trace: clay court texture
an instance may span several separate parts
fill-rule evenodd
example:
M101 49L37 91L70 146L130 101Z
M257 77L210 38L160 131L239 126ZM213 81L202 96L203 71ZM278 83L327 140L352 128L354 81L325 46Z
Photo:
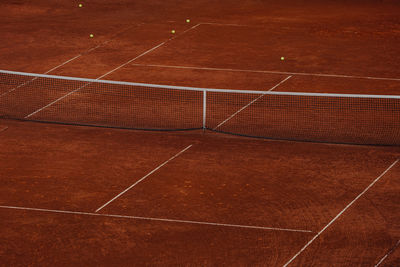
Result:
M400 266L400 2L380 0L348 1L311 0L177 1L139 0L93 1L3 0L0 6L0 266L386 266Z

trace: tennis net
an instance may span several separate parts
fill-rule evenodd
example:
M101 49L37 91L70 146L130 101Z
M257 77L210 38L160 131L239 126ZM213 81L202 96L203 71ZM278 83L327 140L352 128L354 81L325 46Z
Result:
M340 94L301 93L287 92L234 90L172 86L100 80L17 72L0 70L0 117L14 119L80 125L112 127L130 129L175 131L200 129L243 136L284 140L356 144L387 145L400 145L400 96Z

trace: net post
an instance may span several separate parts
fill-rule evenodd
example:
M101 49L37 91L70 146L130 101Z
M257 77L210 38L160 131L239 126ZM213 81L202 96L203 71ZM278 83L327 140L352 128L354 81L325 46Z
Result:
M206 102L207 90L203 90L203 124L202 129L203 127L203 133L206 129Z

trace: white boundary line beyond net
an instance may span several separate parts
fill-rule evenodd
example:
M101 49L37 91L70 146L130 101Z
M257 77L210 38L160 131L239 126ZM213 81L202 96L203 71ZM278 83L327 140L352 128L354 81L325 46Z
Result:
M287 262L282 266L285 267L292 263L308 246L312 244L315 239L316 239L330 226L349 208L361 197L376 183L391 169L400 161L400 158L395 161L385 170L367 187L354 199L341 211L324 227L304 246Z
M129 219L142 220L164 222L179 223L200 225L224 227L241 228L258 230L262 230L281 231L291 232L312 233L312 231L308 230L294 229L284 228L268 227L247 225L243 225L222 223L207 222L201 221L185 220L162 218L136 216L108 214L97 213L76 211L60 210L51 209L33 208L26 207L8 206L0 205L0 208L5 209L24 210L29 211L33 211L55 213L61 214L82 215L102 217Z
M137 56L123 64L102 75L95 79L95 80L99 80L108 75L125 66L140 58L149 53L155 50L172 40L199 26L201 24L197 24L179 34L172 37L166 40L150 49L149 49ZM61 97L41 108L24 117L28 118L49 107L63 99L86 87L89 84L86 84L76 89Z
M339 74L334 74L314 73L292 72L277 71L259 70L243 69L221 68L206 67L186 66L167 65L151 64L130 64L133 66L155 67L164 68L186 69L201 70L217 71L238 72L257 73L272 74L286 75L311 76L327 77L340 78L349 78L360 79L377 80L396 81L400 81L400 78L383 77L363 76L359 76Z
M215 127L212 129L214 130L218 129L220 127L235 116L242 111L264 96L266 94L261 94L261 95L251 101L246 105L241 108L230 116L220 123ZM280 86L281 84L285 82L293 76L288 76L277 84L268 90L267 92L271 92L272 91L276 88Z
M138 24L132 25L119 31L113 35L107 40L101 43L96 46L89 49L82 53L81 53L74 57L67 60L55 67L54 67L43 74L48 74L57 69L79 58L84 55L101 47L114 40L115 37L122 33L127 31L132 28L136 26L140 26L143 24L142 23ZM2 97L32 82L38 78L39 77L34 77L34 78L13 88L6 92L0 95L0 97Z

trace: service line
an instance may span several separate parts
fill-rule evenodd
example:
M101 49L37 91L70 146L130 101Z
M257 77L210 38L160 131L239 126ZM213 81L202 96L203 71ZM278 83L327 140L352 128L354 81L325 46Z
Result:
M201 221L185 220L162 218L147 217L137 216L119 215L109 214L96 213L75 211L61 210L48 209L36 208L23 207L11 206L4 206L0 205L0 208L5 209L21 210L30 211L45 212L63 214L80 215L93 216L115 218L129 219L142 220L164 222L177 223L190 224L210 226L223 227L243 228L247 229L262 230L279 231L294 232L307 233L311 233L312 231L307 230L284 228L268 227L260 226L244 225L221 223L207 222Z
M137 66L153 67L166 68L185 69L202 70L216 71L239 72L254 73L275 74L282 75L315 76L323 77L344 78L364 79L373 80L399 81L400 81L400 78L383 77L363 76L358 76L338 74L311 73L295 72L272 71L264 70L239 69L227 68L200 67L192 66L183 66L171 65L149 64L132 64L130 65Z

